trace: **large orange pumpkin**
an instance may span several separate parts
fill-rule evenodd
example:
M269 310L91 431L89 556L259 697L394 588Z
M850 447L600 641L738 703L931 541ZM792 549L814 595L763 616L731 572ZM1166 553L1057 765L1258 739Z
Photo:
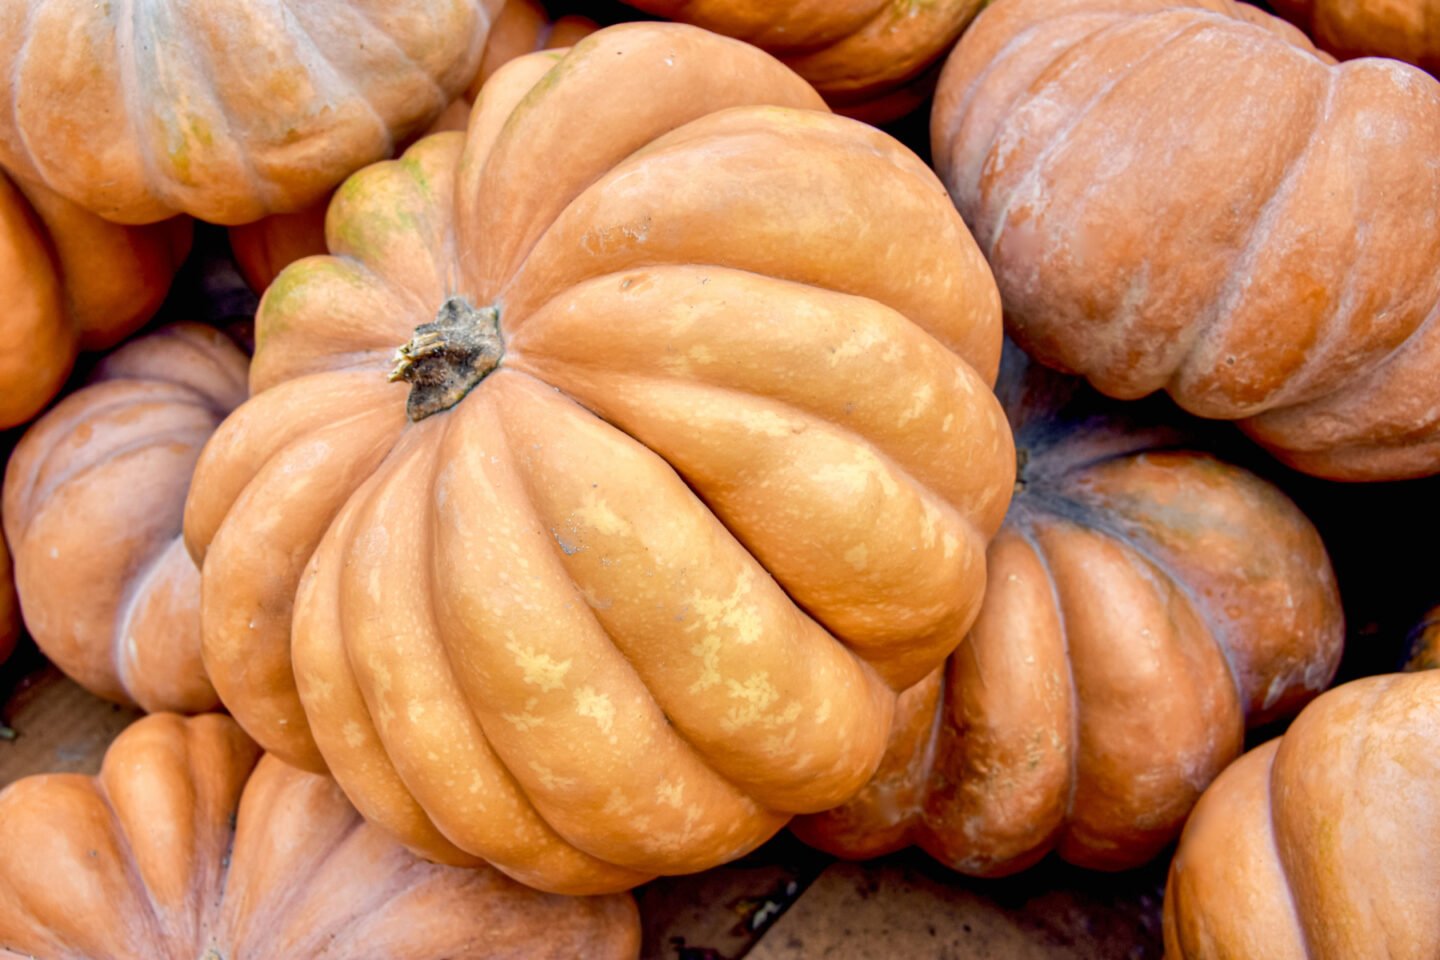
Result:
M1382 56L1400 59L1417 65L1433 74L1440 70L1440 7L1431 0L1271 0L1275 10L1310 33L1321 47L1340 57Z
M1440 884L1440 861L1434 854L1434 838L1440 830L1440 672L1367 677L1338 687L1317 699L1302 712L1284 736L1251 751L1225 771L1206 792L1189 820L1169 872L1164 909L1166 955L1173 960L1225 958L1340 960L1434 957L1440 945L1440 919L1431 907Z
M1280 491L1244 470L1187 447L1179 430L1159 426L1173 411L1121 412L1079 383L1027 364L1018 351L1008 354L998 389L1014 427L1021 469L1005 526L989 548L990 580L978 622L944 670L903 695L890 750L876 779L846 807L795 822L796 833L819 847L847 857L870 857L916 843L955 870L978 875L1003 875L1029 866L1051 851L1084 868L1123 869L1145 863L1175 838L1201 790L1242 750L1245 727L1292 713L1331 680L1342 650L1343 620L1335 580L1317 531Z
M566 16L552 22L538 0L507 0L491 26L478 70L462 94L430 126L426 133L466 129L470 110L484 82L502 65L524 54L539 50L568 47L598 28L594 22L580 16ZM254 291L263 292L285 266L305 256L327 253L325 238L325 216L331 199L327 196L298 212L274 215L229 229L231 248L243 276Z
M164 299L176 270L190 248L192 222L182 218L143 228L126 228L101 220L39 186L15 183L0 172L0 288L6 300L0 312L0 429L22 424L37 414L59 390L70 373L79 351L106 349L145 324Z
M696 871L753 849L796 812L831 807L864 785L884 751L896 691L926 676L964 636L984 588L984 546L1004 515L1015 467L1009 431L989 386L998 362L1001 317L992 279L939 182L917 157L876 129L830 114L808 84L759 49L684 25L631 23L593 34L560 60L542 52L512 62L486 84L467 134L439 134L349 179L328 212L329 256L299 261L279 276L261 301L250 400L226 421L201 458L187 508L186 539L203 568L204 661L224 703L261 744L300 766L330 770L362 812L416 849L448 863L486 859L529 884L573 892L627 887L652 874Z
M0 957L18 960L156 960L160 958L271 958L416 960L591 957L621 960L638 955L639 929L635 904L629 896L577 899L535 893L488 869L468 870L422 863L392 840L364 824L332 782L263 756L230 718L211 714L189 719L158 713L132 724L111 744L98 777L62 774L29 776L0 791Z
M389 155L395 142L424 129L468 83L480 58L489 25L502 0L246 0L168 5L121 3L76 4L67 0L18 0L0 23L0 57L10 82L0 87L0 164L26 180L38 182L102 217L122 223L149 223L183 212L214 223L235 224L301 208L317 200L358 167Z
M130 342L100 361L91 384L69 395L29 428L15 449L4 476L4 530L14 551L19 598L27 625L38 645L62 670L99 696L151 710L203 711L219 705L200 660L199 576L180 535L185 497L200 449L226 415L246 398L247 357L219 331L195 324L176 324Z
M777 0L761 3L726 0L625 0L634 7L750 42L771 52L811 83L837 111L877 124L898 118L919 106L934 88L936 65L980 9L984 0Z
M1430 160L1440 136L1440 84L1414 68L1394 61L1362 60L1336 65L1284 22L1228 0L999 0L982 12L946 64L931 123L937 166L995 270L1011 330L1022 346L1052 366L1083 374L1106 394L1131 399L1165 388L1185 408L1202 416L1240 420L1244 429L1294 467L1322 476L1355 480L1412 477L1440 471L1440 278L1440 168Z

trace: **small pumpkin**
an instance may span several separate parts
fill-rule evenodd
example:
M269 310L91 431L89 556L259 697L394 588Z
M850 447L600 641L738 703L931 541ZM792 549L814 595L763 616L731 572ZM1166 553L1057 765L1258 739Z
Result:
M222 332L197 324L176 324L129 342L100 361L90 384L67 396L28 429L14 450L4 476L4 533L13 547L20 606L36 644L66 673L98 696L150 710L205 711L219 704L200 659L200 577L180 538L185 497L200 449L224 417L246 397L247 357Z
M192 223L183 217L147 227L127 228L99 219L40 186L12 181L0 170L0 290L5 290L6 304L0 315L0 430L28 422L55 396L69 375L79 352L107 349L142 326L159 307L191 243Z
M1235 420L1284 462L1318 476L1354 480L1400 479L1440 472L1440 323L1429 322L1440 309L1440 169L1429 158L1440 137L1440 82L1403 63L1373 59L1336 64L1287 23L1230 0L998 0L981 14L947 61L931 119L936 166L986 253L1000 285L1010 331L1025 349L1052 367L1084 375L1104 393L1128 400L1166 389L1183 408L1205 417Z
M727 0L626 0L630 5L647 12L694 25L753 43L772 53L812 84L837 112L873 123L887 123L914 110L933 92L938 64L984 4L982 0L784 0L766 3L737 3Z
M110 745L98 777L70 774L35 775L10 784L0 795L0 957L31 960L147 960L162 957L441 960L445 958L635 958L639 947L638 911L629 896L575 899L535 893L488 869L469 870L422 863L383 834L365 825L332 782L263 756L230 718L213 714L189 718L157 713L133 723Z
M1022 466L1005 526L989 547L989 582L977 624L944 669L903 695L889 751L877 777L850 804L797 822L793 829L811 844L846 857L863 859L916 843L953 869L973 875L1003 875L1028 867L1052 851L1082 867L1111 870L1138 866L1173 841L1202 789L1242 750L1245 728L1290 714L1327 684L1338 666L1344 623L1333 573L1317 532L1285 495L1255 475L1188 446L1183 431L1164 425L1169 409L1128 410L1008 350L998 389L1010 417Z
M251 396L206 445L187 504L186 539L203 570L204 663L225 705L259 742L292 763L330 771L368 819L442 863L485 860L542 889L581 892L628 887L651 875L698 871L753 849L799 811L829 808L862 787L881 758L897 691L927 675L965 635L984 586L984 546L1003 516L1015 468L1008 427L989 386L998 362L1001 317L992 279L942 187L919 159L879 130L830 114L811 86L761 50L690 26L650 22L600 30L559 58L541 52L510 62L488 82L466 134L441 133L347 180L327 215L332 255L295 262L268 288L259 310Z
M552 21L537 0L507 0L490 28L478 70L460 97L453 101L425 132L430 133L465 129L471 108L484 82L501 66L518 56L539 50L569 47L599 27L585 17L570 15ZM300 211L273 215L229 229L231 250L245 280L256 293L263 292L285 266L303 257L326 253L325 218L330 199L328 195Z
M275 0L166 6L122 3L77 5L63 0L22 0L0 23L0 63L7 64L11 81L0 88L0 164L24 180L37 182L107 220L132 224L151 223L183 212L214 223L235 224L302 208L320 199L351 171L391 153L395 144L426 128L474 76L489 26L502 0L310 0L298 5Z
M1440 675L1432 671L1362 678L1330 690L1305 708L1283 736L1254 749L1232 765L1207 789L1187 824L1170 869L1164 904L1165 955L1173 960L1226 957L1338 959L1433 957L1440 943L1440 921L1429 908L1440 880L1432 839L1440 829L1440 803L1434 794L1440 779Z
M1392 57L1412 63L1433 74L1440 70L1440 11L1431 0L1271 0L1275 11L1308 32L1322 48L1344 59L1368 56Z

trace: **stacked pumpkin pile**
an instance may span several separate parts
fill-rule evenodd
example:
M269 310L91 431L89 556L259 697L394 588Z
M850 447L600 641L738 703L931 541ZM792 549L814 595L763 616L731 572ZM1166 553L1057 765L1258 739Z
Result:
M0 957L621 956L639 951L632 886L733 861L789 825L821 849L864 858L916 843L962 874L1007 875L1051 854L1100 871L1139 866L1179 842L1166 901L1166 944L1175 957L1420 956L1440 950L1440 921L1419 907L1440 885L1425 837L1439 816L1440 678L1426 672L1361 680L1312 701L1335 677L1344 630L1338 588L1318 532L1280 489L1216 455L1191 415L1231 421L1288 465L1329 480L1400 480L1440 473L1440 95L1435 80L1395 60L1334 61L1295 27L1231 0L1031 0L740 4L636 0L656 20L605 27L513 0L134 5L25 0L0 23L0 289L0 426L17 428L2 497L6 553L0 551L0 646L24 629L59 667L97 695L153 712L113 743L99 776L33 776L0 793ZM230 227L230 249L260 299L253 346L160 308L192 242L193 219ZM1283 10L1338 54L1393 53L1433 65L1427 14L1322 4ZM931 91L934 168L874 125L915 109ZM1247 729L1299 714L1288 734L1242 757Z

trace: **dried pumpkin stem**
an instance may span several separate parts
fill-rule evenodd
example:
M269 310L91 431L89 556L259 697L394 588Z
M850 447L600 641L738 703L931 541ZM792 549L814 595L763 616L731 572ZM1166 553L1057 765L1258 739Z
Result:
M504 353L499 327L499 311L494 307L476 308L462 297L451 297L442 304L434 321L417 327L413 338L396 351L393 368L388 378L391 382L403 380L412 385L406 406L409 420L418 421L454 406L499 365Z

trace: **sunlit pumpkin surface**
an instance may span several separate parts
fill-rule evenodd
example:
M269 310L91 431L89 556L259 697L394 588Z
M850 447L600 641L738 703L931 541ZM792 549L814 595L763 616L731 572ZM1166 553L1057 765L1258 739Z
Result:
M687 26L645 23L602 30L564 54L540 53L511 62L483 89L466 134L439 134L347 181L328 211L329 255L296 262L266 292L258 318L251 400L223 424L199 462L187 509L186 541L203 565L204 662L225 704L256 739L288 761L331 772L365 815L428 856L456 864L483 860L544 889L580 892L628 887L653 874L698 871L754 848L797 812L829 808L858 791L881 761L896 694L934 669L970 628L984 588L985 546L1001 522L1013 483L1014 453L1003 412L990 390L1001 347L998 295L982 259L936 177L910 152L875 129L829 114L813 89L761 50Z

